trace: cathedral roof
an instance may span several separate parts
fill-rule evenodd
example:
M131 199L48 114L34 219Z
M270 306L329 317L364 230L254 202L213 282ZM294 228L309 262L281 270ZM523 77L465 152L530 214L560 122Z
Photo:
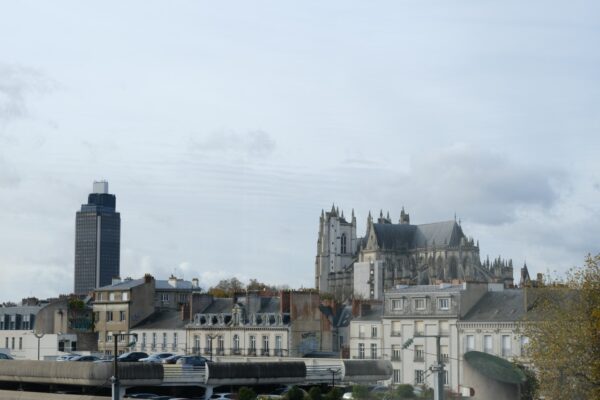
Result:
M464 236L460 227L455 221L446 221L419 225L401 224L374 223L373 227L377 239L377 243L380 249L397 250L428 247L434 244L438 246L458 246L461 240Z

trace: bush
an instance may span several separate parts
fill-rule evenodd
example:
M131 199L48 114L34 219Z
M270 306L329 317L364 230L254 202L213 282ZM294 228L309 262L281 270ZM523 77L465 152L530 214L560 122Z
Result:
M304 400L304 394L302 390L296 386L292 386L289 391L284 395L285 399L290 400Z
M342 398L343 393L342 392L339 388L335 387L334 387L324 396L324 400L341 400Z
M321 389L317 386L315 386L311 388L308 393L308 396L310 400L322 400L322 394Z
M396 387L396 389L395 394L401 399L410 399L415 398L415 395L413 386L409 384L401 384Z
M238 399L241 400L256 400L257 396L253 389L246 387L241 387L238 392Z
M352 393L353 399L358 400L365 400L369 398L369 390L367 386L361 385L355 385L352 390Z

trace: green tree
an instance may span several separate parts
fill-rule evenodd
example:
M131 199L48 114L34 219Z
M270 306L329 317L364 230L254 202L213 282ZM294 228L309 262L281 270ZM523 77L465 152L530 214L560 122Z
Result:
M600 255L587 256L584 267L572 268L564 281L547 282L541 289L525 289L536 297L532 310L527 315L522 329L529 338L528 352L538 376L540 392L547 399L558 400L567 399L600 399Z
M244 284L240 280L235 277L228 279L224 279L220 280L217 284L209 289L209 293L216 297L230 297L236 292L244 290L245 288Z
M238 399L241 400L256 400L257 396L253 389L246 387L241 387L238 392Z
M308 393L309 400L322 400L322 393L320 387L316 386L312 386Z

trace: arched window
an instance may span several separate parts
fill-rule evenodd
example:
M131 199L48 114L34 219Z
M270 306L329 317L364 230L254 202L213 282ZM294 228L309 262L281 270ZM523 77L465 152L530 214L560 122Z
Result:
M344 254L346 253L347 247L347 239L345 233L341 235L341 253Z

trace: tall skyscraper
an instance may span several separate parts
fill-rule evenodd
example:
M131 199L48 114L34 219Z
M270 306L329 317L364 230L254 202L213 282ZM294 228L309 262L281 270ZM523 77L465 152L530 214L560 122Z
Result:
M93 192L89 194L87 204L83 204L76 214L74 289L75 294L85 294L96 288L111 284L112 278L120 275L120 214L115 210L116 204L116 196L108 193L108 182L101 181L93 183Z

